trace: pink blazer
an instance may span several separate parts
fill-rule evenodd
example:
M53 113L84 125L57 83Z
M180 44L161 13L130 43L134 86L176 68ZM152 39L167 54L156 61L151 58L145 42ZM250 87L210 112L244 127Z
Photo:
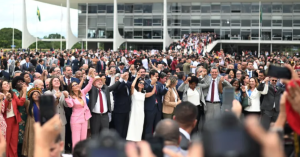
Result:
M70 121L71 124L78 123L82 123L88 121L91 117L91 113L87 105L86 100L86 94L91 90L93 81L93 78L90 78L89 82L85 88L81 90L82 98L82 99L84 102L84 106L82 106L78 99L73 99L73 98L69 96L69 98L65 98L65 100L67 104L70 108L74 108L72 109L72 113Z

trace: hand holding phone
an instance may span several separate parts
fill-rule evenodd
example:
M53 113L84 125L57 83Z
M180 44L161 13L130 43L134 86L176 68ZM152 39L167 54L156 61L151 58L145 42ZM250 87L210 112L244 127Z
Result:
M232 107L232 103L234 99L234 88L232 87L225 87L223 90L222 105L222 110L225 111L231 111Z

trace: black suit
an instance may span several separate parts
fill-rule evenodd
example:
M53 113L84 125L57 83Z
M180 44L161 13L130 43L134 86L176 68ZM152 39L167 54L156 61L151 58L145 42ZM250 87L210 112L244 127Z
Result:
M112 113L112 123L115 129L123 139L125 139L127 135L127 133L129 122L129 117L131 109L131 83L129 82L122 81L119 85L114 91L114 109Z
M180 144L181 149L186 150L187 151L189 147L190 143L190 140L188 139L187 138L184 134L180 132L181 139Z
M109 87L105 85L103 85L102 89L101 89L104 94L105 92L105 96L107 101L107 112L102 114L94 113L93 110L95 107L95 105L99 105L100 104L96 104L99 94L99 89L97 89L94 85L92 88L89 92L89 97L90 97L89 101L88 106L91 112L92 116L90 120L90 128L92 136L98 135L101 131L102 130L106 128L108 129L109 127L109 121L108 112L111 112L111 108L110 93L112 91L116 88L117 88L120 83L119 81L113 85Z
M96 67L96 69L97 73L102 72L104 72L106 68L106 65L104 61L98 61ZM101 63L102 63L102 64L101 65Z
M79 70L80 64L80 63L77 58L73 60L71 64L72 69L73 73L74 75L75 73L75 72Z
M264 127L264 128L269 129L270 125L271 122L275 122L277 118L279 113L280 99L281 95L284 91L286 89L276 86L276 91L275 93L275 88L270 84L268 88L268 93L265 95L264 96L261 105L261 122ZM263 91L265 84L266 83L261 83L257 88L258 91Z

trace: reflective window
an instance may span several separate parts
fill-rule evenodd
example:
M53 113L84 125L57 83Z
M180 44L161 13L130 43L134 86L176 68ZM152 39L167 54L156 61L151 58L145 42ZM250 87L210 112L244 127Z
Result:
M112 29L110 30L106 30L106 32L107 36L105 37L109 38L113 38L113 30Z
M294 13L300 13L300 4L294 4Z
M180 29L171 29L171 36L176 36L181 37L180 33Z
M299 27L300 25L300 19L294 19L293 22L293 26L295 27Z
M251 13L251 3L242 3L242 13Z
M259 26L259 20L257 19L252 19L251 24L251 26Z
M263 18L262 22L262 26L265 27L271 27L271 20L270 19L266 19L264 20Z
M252 7L251 12L254 13L258 13L259 11L259 4L257 3L252 3Z
M117 5L118 11L124 11L125 7L124 4L119 4Z
M188 29L181 29L181 36L183 36L185 34L190 34L190 30Z
M251 33L252 40L258 40L259 34L259 30L257 29L253 29L252 28Z
M218 19L213 19L215 20L211 20L211 26L220 26L220 20Z
M98 28L96 32L97 32L97 38L106 38L105 29L103 28Z
M143 4L143 12L146 13L152 13L152 4Z
M291 4L283 4L283 13L292 13L293 11L293 5Z
M202 19L201 22L201 26L210 26L210 20L208 19Z
M199 19L200 20L192 19L191 22L191 26L200 26L201 24L201 20Z
M288 30L288 32L286 32L283 30L282 34L283 40L292 40L292 31Z
M195 13L200 12L201 12L201 10L200 3L192 3L191 10L191 12Z
M283 27L292 27L293 25L293 20L291 19L285 19L284 17L283 23Z
M231 8L231 13L240 13L241 11L241 4L239 3L232 3Z
M153 16L153 23L152 21L153 25L154 26L162 26L162 16Z
M78 16L78 23L81 24L86 24L86 15L82 16Z
M181 26L190 26L190 19L182 19L181 22Z
M88 9L88 13L97 13L97 5L89 4Z
M143 8L142 4L134 4L133 7L134 13L142 13L143 12Z
M241 26L246 27L250 27L251 25L251 20L250 19L246 20L248 19L245 19L241 20Z
M282 30L280 29L273 29L272 32L272 40L282 40Z
M266 13L271 13L272 8L270 7L272 7L271 3L262 3L262 9L263 11L261 12Z
M134 26L142 26L143 24L143 18L138 16L135 16L134 19Z
M132 16L125 16L123 20L124 26L133 26L134 21Z
M231 39L238 40L240 40L240 29L231 29Z
M143 39L152 39L152 30L151 29L147 30L149 29L144 29L143 32Z
M142 29L136 29L138 28L134 29L134 38L137 39L141 39L143 37L143 33Z
M96 28L97 26L97 17L89 17L88 20L88 28Z
M228 19L223 19L222 17L222 26L225 26L230 27L230 20Z
M157 30L154 29L152 32L152 36L153 34L152 38L155 39L161 39L163 35L162 34L162 30L161 29Z
M79 13L86 13L86 5L82 4L79 4L79 8L77 9L79 9Z
M119 34L123 37L124 33L124 29L122 28L117 29L119 30Z
M205 4L201 5L201 13L210 13L211 11L210 12L211 9L210 4Z
M111 16L107 17L106 18L106 27L111 28L113 28L113 17Z
M300 29L293 29L293 40L300 40Z
M282 11L282 4L278 4L274 3L272 5L272 12L275 13L281 13Z
M114 12L114 8L113 5L107 5L107 8L106 13L113 13Z
M211 7L211 12L214 13L220 13L221 7L221 5L219 4L212 4Z
M240 26L241 24L240 23L240 19L231 19L231 26Z
M282 20L272 20L272 26L282 26Z
M153 13L163 13L163 3L153 3L152 12Z
M143 22L143 26L152 26L152 17L144 17Z
M171 12L176 13L180 13L181 11L181 7L180 3L172 3L171 8Z
M181 9L181 13L190 13L191 9L190 3L182 3Z
M133 4L125 4L125 13L133 13Z
M222 4L221 7L221 12L224 13L230 13L231 12L231 8L230 4Z
M125 38L130 39L134 38L133 37L133 32L131 31L125 31Z

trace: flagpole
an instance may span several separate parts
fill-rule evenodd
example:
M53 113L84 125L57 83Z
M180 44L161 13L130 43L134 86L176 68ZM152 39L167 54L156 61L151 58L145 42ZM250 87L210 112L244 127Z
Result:
M37 53L38 42L37 44L38 31L38 16L36 19L37 22L36 27L37 25L36 34L37 32L36 39L36 51ZM37 6L37 8L38 8L38 7Z
M13 47L14 43L14 1L13 4L13 26L12 39L12 50L14 50L14 45Z
M261 0L259 3L259 37L258 50L258 57L260 57L260 44L261 40L260 42L261 38L261 27L260 29L261 25L261 19L262 21L261 16L262 12L261 5Z
M60 50L62 53L62 17L61 18L61 22L60 20L61 24L61 29L60 38L61 36L60 45ZM61 5L61 16L63 15L62 8L62 2Z

